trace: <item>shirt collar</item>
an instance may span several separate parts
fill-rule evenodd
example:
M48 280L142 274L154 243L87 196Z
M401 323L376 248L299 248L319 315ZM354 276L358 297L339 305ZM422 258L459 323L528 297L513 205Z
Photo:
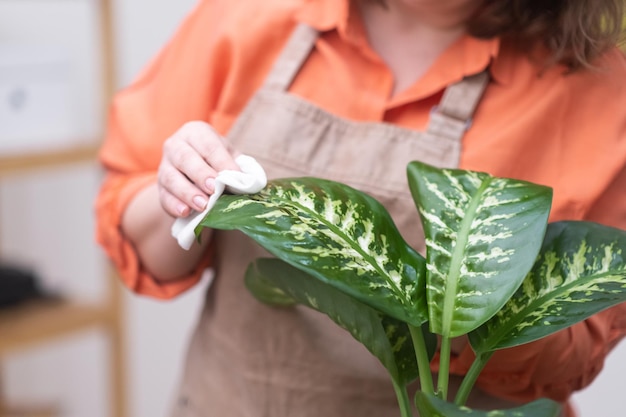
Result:
M352 0L305 0L303 5L296 14L296 20L307 24L321 32L336 30L345 41L362 47L367 41L358 13L354 8ZM455 68L459 73L461 78L466 75L471 75L488 68L493 80L500 84L507 85L510 81L513 69L511 60L501 56L501 43L499 38L487 39L479 39L467 35L453 46L455 53L459 54L456 62L461 64L461 68Z

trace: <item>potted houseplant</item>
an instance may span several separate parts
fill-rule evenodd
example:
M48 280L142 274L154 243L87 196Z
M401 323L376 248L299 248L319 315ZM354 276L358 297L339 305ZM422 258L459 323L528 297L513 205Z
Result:
M340 183L314 178L276 179L257 195L223 195L197 228L197 234L204 227L241 230L277 257L260 259L250 264L245 277L248 288L261 301L280 306L303 304L324 313L359 340L386 367L396 393L402 417L413 415L407 385L418 377L421 387L413 400L421 417L489 416L489 411L470 410L464 405L476 379L494 351L534 341L569 326L626 299L626 232L590 222L568 221L547 224L553 192L548 187L517 180L494 177L485 173L455 169L440 169L415 161L407 167L409 184L426 236L426 257L421 256L404 241L385 208L369 195ZM477 357L454 398L448 398L450 339L466 334ZM558 416L560 405L545 398L515 409L502 410L498 416ZM433 380L429 364L437 344L437 334L440 341L440 364L437 381Z

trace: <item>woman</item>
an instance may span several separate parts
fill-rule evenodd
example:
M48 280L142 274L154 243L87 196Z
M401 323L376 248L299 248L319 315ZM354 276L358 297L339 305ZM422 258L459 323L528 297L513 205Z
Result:
M614 46L622 16L621 0L556 1L504 0L265 0L209 0L201 1L170 42L135 83L119 93L113 104L108 134L100 155L108 174L97 201L98 239L115 263L125 283L137 293L168 299L193 286L209 265L217 272L190 349L176 416L398 416L395 396L383 369L367 351L325 318L306 309L274 309L258 303L246 292L241 278L249 261L265 253L239 233L210 232L188 252L180 249L169 233L173 220L204 208L213 190L216 172L237 168L233 158L239 152L255 156L271 177L314 176L338 180L367 191L387 206L407 241L419 250L423 247L405 177L405 164L416 159L435 165L479 170L548 185L555 189L551 220L586 219L626 229L626 59ZM625 308L621 305L542 341L496 353L483 373L469 405L481 408L510 407L542 396L566 403L572 392L589 384L601 368L605 356L626 332ZM461 339L455 348L451 371L463 376L472 360L471 348Z

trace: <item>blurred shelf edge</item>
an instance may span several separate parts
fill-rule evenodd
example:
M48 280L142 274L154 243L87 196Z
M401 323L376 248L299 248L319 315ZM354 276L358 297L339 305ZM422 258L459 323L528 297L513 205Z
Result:
M57 411L39 410L32 410L27 408L25 409L9 409L1 414L0 413L0 417L59 417L60 415Z
M94 141L91 142L95 144L75 146L54 150L27 153L12 155L0 155L0 177L16 174L20 172L39 170L48 168L61 167L71 164L86 162L96 162L99 145Z
M74 301L54 300L35 300L17 306L0 309L0 356L12 353L47 342L51 342L56 339L83 330L93 327L95 329L100 328L104 325L114 326L115 315L110 306L80 303Z
M0 417L58 417L61 415L57 407L47 406L9 406L5 404L0 403Z

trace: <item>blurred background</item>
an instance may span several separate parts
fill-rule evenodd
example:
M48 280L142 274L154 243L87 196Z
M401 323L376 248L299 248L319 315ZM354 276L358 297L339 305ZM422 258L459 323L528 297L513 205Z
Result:
M0 417L167 417L179 378L187 344L201 304L203 285L170 302L159 302L130 294L119 286L94 240L93 202L102 175L94 159L104 126L104 114L110 93L130 83L165 42L197 0L0 0L0 273L0 282L15 282L13 293L0 285ZM626 372L626 341L611 354L599 379L574 398L582 417L622 416L626 400L622 394Z

